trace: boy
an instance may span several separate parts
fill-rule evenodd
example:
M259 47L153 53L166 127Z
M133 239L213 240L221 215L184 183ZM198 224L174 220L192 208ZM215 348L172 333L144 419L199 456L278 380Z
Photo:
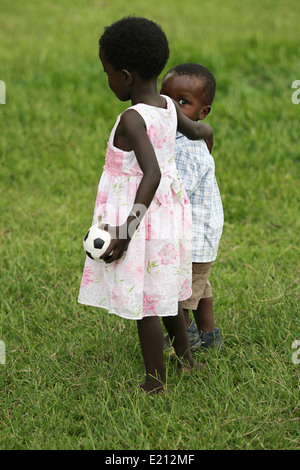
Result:
M215 170L214 159L210 154L205 141L191 141L181 134L177 132L175 150L176 166L181 177L191 203L193 223L193 282L192 286L193 294L188 300L181 302L185 317L191 351L195 351L201 347L223 349L223 344L219 328L215 328L214 321L211 286L208 279L212 263L216 259L219 242L222 232L224 218L221 198L215 176ZM192 120L203 120L209 114L214 97L216 86L215 78L208 69L198 64L190 63L183 63L169 70L162 81L161 94L171 97L179 106L182 112ZM166 335L166 350L171 356L174 351ZM193 310L195 322L190 319L189 309Z

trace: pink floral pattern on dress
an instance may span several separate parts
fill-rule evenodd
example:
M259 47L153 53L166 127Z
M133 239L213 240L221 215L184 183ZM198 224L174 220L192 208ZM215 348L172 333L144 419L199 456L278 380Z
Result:
M110 174L114 176L121 174L122 170L123 158L123 153L125 152L119 151L113 151L113 148L112 150L109 144L107 147L105 162L104 169Z
M157 197L159 201L162 205L168 206L170 202L169 200L169 196L166 194L162 195L160 195Z
M152 316L156 316L155 308L156 300L153 296L147 295L144 291L143 300L143 316L149 316L149 314Z
M164 246L163 249L158 252L158 256L159 254L161 264L166 265L172 264L176 259L178 255L178 251L176 249L174 244L173 243L169 243Z
M145 237L146 241L148 241L155 236L155 231L151 224L149 222L146 226L145 224Z
M115 285L113 289L112 294L113 299L117 299L118 303L122 303L126 302L126 298L124 294L124 292L122 288L121 283L119 283Z
M187 277L184 282L181 288L180 295L182 299L186 299L191 296L191 287L189 279Z
M158 128L154 125L150 125L150 126L147 131L147 134L150 140L154 147L158 148L156 149L161 149L166 141L167 140L166 137L161 138L161 131L157 129Z
M141 266L139 266L132 264L128 264L124 269L125 275L128 277L133 278L134 276L134 283L129 289L129 290L133 289L136 284L139 285L143 280L144 271Z
M107 196L104 192L100 190L97 195L96 202L96 207L98 207L100 205L105 205L107 201Z
M92 272L90 268L87 266L86 265L83 272L81 285L84 286L88 286L90 282L91 284L93 281L92 276Z

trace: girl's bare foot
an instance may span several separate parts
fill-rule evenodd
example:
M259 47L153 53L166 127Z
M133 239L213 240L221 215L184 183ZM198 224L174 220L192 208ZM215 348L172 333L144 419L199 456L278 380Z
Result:
M141 390L148 394L156 394L160 393L164 394L168 392L167 388L165 384L160 382L161 383L153 382L147 382L147 381L140 384L140 390Z

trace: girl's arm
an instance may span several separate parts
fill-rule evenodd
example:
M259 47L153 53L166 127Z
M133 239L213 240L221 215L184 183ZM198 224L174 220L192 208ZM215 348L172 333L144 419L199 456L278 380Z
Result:
M213 130L211 126L197 121L193 121L186 116L182 113L178 104L174 101L173 101L175 105L177 113L178 123L177 127L180 132L185 135L188 139L193 140L199 140L204 139L208 146L209 151L211 152L213 144Z
M161 173L153 147L148 137L145 123L141 116L134 110L128 110L121 116L120 125L120 131L126 143L126 149L134 151L141 170L143 175L138 188L133 206L125 223L121 226L113 228L109 226L103 227L110 232L112 236L112 240L107 250L101 257L105 262L109 263L121 258L129 243L132 237L134 232L144 216L152 200L159 185L161 177Z

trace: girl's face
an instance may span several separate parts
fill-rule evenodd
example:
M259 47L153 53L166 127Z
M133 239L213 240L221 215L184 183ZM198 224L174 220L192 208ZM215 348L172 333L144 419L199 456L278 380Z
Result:
M205 104L205 95L202 88L201 80L194 76L190 75L179 75L176 73L167 74L167 75L163 81L161 88L161 93L168 96L178 103L183 114L195 121L204 119L210 111L211 107Z
M99 53L99 57L103 66L103 71L107 74L109 87L120 101L128 101L131 97L130 90L128 86L128 72L124 70L116 70L111 63L106 60L105 55L105 51L100 49Z

